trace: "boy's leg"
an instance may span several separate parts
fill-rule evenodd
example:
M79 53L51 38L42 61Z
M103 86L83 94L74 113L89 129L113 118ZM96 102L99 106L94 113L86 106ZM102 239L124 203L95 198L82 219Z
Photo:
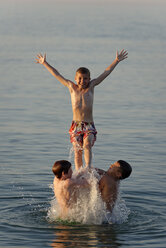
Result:
M74 150L74 154L75 166L76 170L78 170L83 166L82 153L82 147L76 142L73 143Z
M84 140L83 144L84 154L84 158L86 167L91 167L92 153L92 147L94 143L94 139L95 139L93 134L91 134L87 136Z
M75 165L75 169L78 170L83 166L82 153L82 148L83 136L81 134L81 125L78 125L80 124L74 121L73 120L71 126L69 130L70 138L71 143L73 143L74 153L74 159Z

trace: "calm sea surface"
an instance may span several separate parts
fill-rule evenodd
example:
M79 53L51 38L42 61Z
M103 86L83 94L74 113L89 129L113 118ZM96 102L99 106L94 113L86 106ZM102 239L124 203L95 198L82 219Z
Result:
M9 0L0 2L0 176L0 247L126 247L157 248L166 247L166 152L166 55L165 51L166 43L166 3L159 1L122 1L76 1L68 1L59 3L55 1L30 1ZM67 78L74 80L75 70L82 65L90 69L92 78L97 76L115 59L116 50L128 49L129 58L117 66L115 70L102 84L95 89L94 112L94 119L98 134L93 150L93 166L105 169L116 160L123 159L131 163L133 170L131 177L121 183L121 196L128 214L123 213L123 208L116 214L120 221L116 221L112 224L93 223L72 223L54 220L48 217L53 197L51 186L53 179L51 169L55 160L68 159L73 163L73 157L68 132L72 119L70 96L67 89L61 85L40 65L35 64L34 60L37 53L47 53L47 61L54 66Z

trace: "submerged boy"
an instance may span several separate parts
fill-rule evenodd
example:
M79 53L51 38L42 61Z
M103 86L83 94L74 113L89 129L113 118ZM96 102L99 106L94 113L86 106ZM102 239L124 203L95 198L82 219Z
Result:
M87 68L81 67L76 72L75 78L76 84L73 82L65 78L53 67L46 61L46 55L38 54L37 57L36 62L41 64L61 83L68 88L71 96L72 109L73 113L73 120L69 131L71 143L73 143L75 157L74 162L75 160L75 166L76 170L80 169L83 165L82 153L84 152L85 167L91 167L92 153L92 147L96 139L97 132L94 124L93 117L93 105L94 91L94 87L98 85L112 72L119 62L127 58L129 53L123 49L120 53L116 52L116 57L112 64L107 67L104 72L95 79L91 80L90 76L90 72Z

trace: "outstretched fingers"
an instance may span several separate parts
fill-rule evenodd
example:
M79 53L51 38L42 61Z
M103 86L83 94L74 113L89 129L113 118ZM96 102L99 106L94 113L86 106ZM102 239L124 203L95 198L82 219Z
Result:
M40 53L36 55L37 57L35 60L37 61L34 63L38 63L43 64L46 60L46 54L45 52L44 56Z
M119 62L127 58L128 58L128 52L125 50L123 48L119 54L117 50L117 58Z
M127 51L123 49L121 52L121 55L123 58L124 59L128 57L128 52Z

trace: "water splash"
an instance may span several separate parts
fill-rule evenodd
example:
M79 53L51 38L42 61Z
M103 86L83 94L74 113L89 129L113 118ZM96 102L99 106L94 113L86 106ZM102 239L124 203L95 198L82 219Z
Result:
M116 203L113 209L112 214L111 214L108 212L107 211L106 218L108 223L111 224L115 223L120 224L121 224L127 221L128 219L129 213L130 215L130 211L127 207L124 200L121 197L120 193L119 193Z
M87 171L85 175L87 180L91 186L87 194L87 190L82 190L77 202L70 210L68 215L66 219L61 219L61 221L66 221L69 223L74 223L91 224L100 225L104 223L110 224L115 223L122 223L126 221L130 212L126 206L125 202L121 197L119 193L119 195L115 206L113 210L112 214L106 210L106 206L104 202L103 202L99 191L98 184L99 177L96 171L92 169L91 173L88 172ZM59 215L60 211L58 203L57 202L55 197L51 202L51 206L48 211L47 217L50 222L59 221ZM75 171L73 174L73 177L76 177L78 172Z
M72 146L69 151L69 155L68 160L71 161L73 157L74 153L74 149L73 146Z

